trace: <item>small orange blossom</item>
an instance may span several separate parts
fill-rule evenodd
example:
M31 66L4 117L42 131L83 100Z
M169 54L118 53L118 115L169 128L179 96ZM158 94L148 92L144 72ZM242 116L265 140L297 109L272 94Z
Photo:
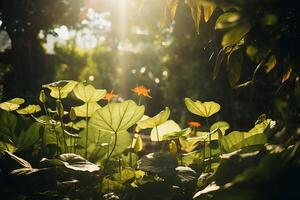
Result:
M105 97L103 98L109 102L115 97L119 96L113 93L113 89L110 93L106 93Z
M147 88L143 86L137 86L131 90L139 96L143 95L143 96L151 98L153 98L149 95L150 89Z
M189 123L188 121L188 125L192 127L196 127L197 128L201 126L202 125L198 122L194 121L190 121Z

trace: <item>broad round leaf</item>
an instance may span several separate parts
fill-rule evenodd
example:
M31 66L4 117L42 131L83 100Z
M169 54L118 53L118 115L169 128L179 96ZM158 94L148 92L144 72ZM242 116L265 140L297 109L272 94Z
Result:
M105 144L109 145L109 151L113 147L115 139L115 134L105 131L100 131L95 128L90 126L88 132L88 157L95 157L92 159L97 160L101 160L106 158L108 151L107 153L108 147L103 145L101 144ZM114 155L113 156L122 154L124 150L131 146L132 142L132 138L130 134L126 131L120 131L122 132L118 132L117 139L117 143L114 151L112 155ZM79 133L80 137L78 140L78 144L83 147L85 148L86 136L86 129L85 129ZM82 155L84 155L84 151L82 151Z
M152 141L159 141L166 140L166 138L164 138L164 135L169 134L176 132L182 131L181 130L181 129L177 123L172 120L169 120L164 123L152 129L150 137Z
M0 108L7 111L13 111L18 109L20 105L24 103L24 99L20 98L16 98L12 99L8 101L0 103Z
M74 171L89 172L96 172L100 170L100 168L96 165L92 163L80 156L76 154L70 153L65 153L67 154L62 154L58 156L58 159L42 159L42 161L48 163L52 165L56 165L61 166L62 164L67 168Z
M108 132L117 133L123 131L125 131L133 125L143 116L144 112L144 106L138 106L135 102L131 100L128 100L121 103L110 103L103 107L99 109L94 113L90 119L89 124L99 130L108 131Z
M220 110L220 105L217 103L212 101L208 102L203 102L203 103L199 101L193 101L189 98L185 98L185 104L188 110L194 114L198 115L199 116L204 117L206 118L211 116L216 113Z
M217 121L219 122L215 122L212 126L211 124L210 131L211 132L218 128L220 129L223 135L225 135L225 131L229 129L230 127L229 123L228 123L225 121Z
M73 107L74 110L77 117L91 117L94 112L100 108L101 108L98 103L94 102L90 102L92 103L86 103L80 106Z
M156 153L151 153L144 156L138 161L138 169L148 172L156 173L160 175L161 174L165 175L170 173L175 172L175 169L178 165L176 157L173 154L165 152L154 152Z
M40 123L36 122L32 124L26 131L22 131L17 140L17 146L19 150L22 150L28 147L29 147L39 140L39 132L41 125Z
M77 98L85 102L86 103L96 102L103 98L105 96L106 92L106 90L95 89L91 84L85 86L83 83L78 83L74 89L74 93Z
M73 89L76 86L77 82L72 80L61 80L56 82L55 82L45 85L42 86L45 88L47 88L51 90L50 95L51 96L57 99L61 98L66 98L68 95Z
M170 112L170 110L167 106L164 111L162 111L158 114L153 117L145 119L146 120L138 121L137 124L141 129L151 128L155 128L154 127L159 125L165 122L169 118Z
M28 106L22 109L16 110L17 113L22 115L26 115L36 113L40 111L41 111L41 107L38 105L28 105Z

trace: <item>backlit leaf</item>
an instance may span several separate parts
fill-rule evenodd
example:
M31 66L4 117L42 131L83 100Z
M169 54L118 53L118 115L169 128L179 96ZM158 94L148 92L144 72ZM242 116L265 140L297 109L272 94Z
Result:
M45 88L47 88L51 90L50 95L51 96L57 99L61 98L66 98L68 95L73 89L76 86L77 82L72 80L62 80L48 84L42 86Z
M206 118L211 116L216 113L220 110L220 105L217 103L212 101L208 102L203 102L196 100L198 101L193 101L189 98L185 98L185 104L188 110L194 114L198 115L202 117L206 117Z
M211 132L218 128L223 133L221 134L225 135L225 131L229 129L230 127L229 123L228 123L225 121L217 121L219 122L215 122L212 126L211 124L210 131Z
M235 25L240 18L239 14L236 12L227 12L219 16L216 22L215 28L218 29L222 29L231 27Z
M74 89L74 93L77 98L85 102L86 103L96 102L105 97L106 91L106 90L95 89L91 84L85 86L83 83L78 83Z
M132 146L131 146L135 152L139 152L143 150L143 143L142 138L139 134L135 134L135 137L133 139Z
M216 7L216 5L212 3L205 3L204 5L203 3L204 18L205 22L207 22L209 20L213 13Z
M243 62L243 55L241 51L235 51L228 56L228 63L227 61L228 68L228 76L229 82L232 88L233 87L234 87L239 80L240 80L240 76Z
M95 112L96 111L100 108L101 108L98 103L94 102L90 102L92 103L86 103L80 106L73 107L74 110L77 117L91 117Z
M20 98L16 98L12 99L8 101L0 103L0 108L7 111L13 111L18 109L20 105L24 103L24 99Z
M222 41L222 46L225 47L231 46L236 44L241 41L244 37L250 30L250 25L246 24L241 24L233 28L224 35Z
M163 136L166 134L168 134L181 131L181 129L177 123L172 120L169 120L164 123L159 125L159 126L153 128L150 135L151 141L161 141L165 139Z
M169 118L170 112L170 110L167 106L164 111L162 111L158 114L151 118L147 118L144 120L138 121L137 124L141 129L152 128L161 124L165 122Z
M265 73L268 73L272 71L276 65L277 61L276 57L274 55L270 56L270 57L265 65L266 67L265 71L267 72Z
M282 77L282 81L281 82L283 83L289 79L292 71L292 68L288 68L288 70L284 73Z
M162 28L167 26L170 25L173 20L174 20L175 16L178 3L178 0L165 0L164 11L163 17L160 22L160 27Z
M185 2L190 8L192 17L195 24L196 30L199 34L200 25L201 13L201 0L185 0Z
M144 106L138 106L135 102L131 100L129 100L119 103L110 103L103 107L97 110L92 116L89 122L90 125L100 130L116 133L127 130L129 128L137 122L143 116L144 112Z
M41 107L38 105L28 105L28 106L22 109L17 110L15 111L19 114L26 115L36 113L40 111L41 111Z

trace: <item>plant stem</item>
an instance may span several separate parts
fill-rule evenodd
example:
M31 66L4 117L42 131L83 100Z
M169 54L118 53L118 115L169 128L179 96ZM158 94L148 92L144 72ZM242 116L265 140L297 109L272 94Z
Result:
M117 143L117 132L114 132L114 144L111 151L110 152L107 157L106 164L105 164L106 166L108 162L116 147Z
M132 147L129 152L129 164L131 168L132 166Z
M58 150L59 152L58 146L59 148L58 144L59 145L58 133L57 132L54 124L53 123L52 127L56 136L56 153L58 156Z
M65 133L64 129L65 130L63 121L62 117L63 117L61 114L60 108L57 106L57 110L60 120L62 132L64 141L64 153L67 153L67 145L66 140ZM61 99L61 95L60 88L58 85L59 95L58 101L59 99L61 106L62 104Z
M62 132L64 141L64 153L67 153L67 145L66 140L65 133L64 129L65 131L64 124L62 118L62 116L60 116L60 120Z
M140 107L141 103L141 100L142 96L139 96L138 106L139 105Z
M207 117L206 119L206 123L208 127L209 133L209 173L211 170L211 157L212 153L211 148L211 136L209 128L209 122Z
M50 117L49 116L49 114L46 107L45 103L43 103L43 108L45 112L46 116Z
M88 104L87 102L86 116L86 135L85 150L85 156L87 159L87 150L88 146L87 148L88 144Z

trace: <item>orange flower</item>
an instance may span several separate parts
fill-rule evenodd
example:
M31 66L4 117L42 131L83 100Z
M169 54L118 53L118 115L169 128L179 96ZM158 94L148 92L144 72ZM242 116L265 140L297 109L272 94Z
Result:
M196 127L197 128L201 126L202 125L198 122L194 121L190 121L189 123L188 121L188 125L192 127Z
M146 97L153 98L149 95L150 89L145 88L147 87L141 86L137 86L133 89L131 90L139 96L140 96L142 95Z
M109 102L115 97L119 96L113 93L113 89L110 93L106 93L105 97L103 98Z

